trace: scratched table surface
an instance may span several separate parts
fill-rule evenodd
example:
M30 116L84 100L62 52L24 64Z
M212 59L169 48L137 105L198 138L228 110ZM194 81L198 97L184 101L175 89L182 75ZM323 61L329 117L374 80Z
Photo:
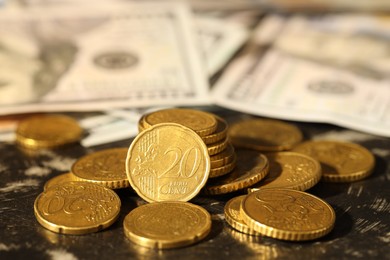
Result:
M33 207L35 198L42 192L44 183L52 177L69 171L73 162L80 157L89 153L111 147L128 147L132 140L124 140L87 149L76 143L60 149L35 153L22 150L12 143L0 143L0 259L127 259L131 258L144 259L156 258L167 259L274 259L326 259L335 258L390 259L390 139L358 132L326 124L318 124L291 122L302 130L306 139L338 140L355 142L367 148L375 155L376 165L373 174L365 180L349 183L329 183L321 182L307 192L326 200L336 211L336 222L333 231L325 237L313 241L303 242L287 242L265 237L257 237L245 235L230 228L224 219L223 209L226 202L240 193L209 197L199 195L190 202L203 206L212 216L212 228L210 234L203 240L193 245L178 249L160 250L145 248L132 243L125 237L122 226L124 217L138 205L145 203L130 188L116 191L122 200L121 212L117 221L109 228L100 232L80 236L59 234L46 230L35 219ZM250 116L236 112L213 107L212 111L232 122ZM69 115L77 117L81 114L75 113Z

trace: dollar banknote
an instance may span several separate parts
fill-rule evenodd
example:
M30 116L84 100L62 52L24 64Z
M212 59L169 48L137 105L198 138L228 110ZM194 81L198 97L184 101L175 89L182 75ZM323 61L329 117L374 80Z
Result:
M209 103L208 86L206 74L199 52L191 14L187 5L181 3L166 2L162 3L129 3L125 5L97 5L92 8L81 8L70 6L29 7L28 11L13 8L0 10L0 110L0 114L19 113L37 111L59 111L101 110L116 107L142 107L154 105L196 105Z

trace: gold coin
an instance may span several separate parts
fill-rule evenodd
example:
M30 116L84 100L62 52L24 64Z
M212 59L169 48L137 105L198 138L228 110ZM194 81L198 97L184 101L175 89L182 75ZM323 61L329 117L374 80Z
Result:
M212 156L210 156L210 160L211 168L216 168L221 167L232 162L235 157L235 151L233 146L232 146L230 142L227 146L227 148L221 152Z
M229 127L228 134L234 146L253 149L261 151L277 151L288 150L302 141L302 132L295 126L278 120L258 119L248 119L250 120L241 121L234 124Z
M203 111L188 109L166 109L153 112L144 116L143 121L143 127L148 128L154 125L161 123L175 123L186 126L194 131L201 136L205 136L214 133L217 127L217 121L214 115Z
M217 121L217 127L214 133L210 134L211 135L202 136L203 141L207 144L210 144L218 142L224 139L226 139L228 126L226 121L223 119L219 117L214 115Z
M209 213L201 207L187 202L157 202L153 203L147 204L138 207L131 211L125 218L123 223L125 235L133 242L142 246L163 249L180 247L192 244L206 237L211 228L211 218Z
M187 127L178 124L170 123L164 123L155 125L140 133L133 141L129 149L126 161L126 172L131 185L138 195L149 202L160 201L187 201L196 196L205 184L208 178L210 170L210 159L206 146L200 137L192 130Z
M18 124L16 131L16 140L18 144L31 149L46 148L51 148L78 141L82 135L82 130L78 124L73 118L63 115L40 115L36 116L33 116L23 120Z
M60 184L71 181L76 181L75 176L71 173L70 172L68 173L61 174L48 180L45 184L43 188L45 190L46 190L58 184Z
M46 190L37 197L34 204L34 213L39 223L45 228L58 233L78 235L100 231L114 223L118 216L120 211L121 201L115 192L100 185L84 182L68 182L56 185Z
M233 170L235 168L236 164L236 158L234 158L233 161L221 167L213 168L210 169L209 179L210 178L214 178L222 176L227 174Z
M241 204L241 215L245 223L252 229L264 235L278 239L294 241L312 240L323 236L329 233L333 228L335 221L335 213L332 207L327 203L319 198L305 192L289 189L263 189L258 191L251 193L244 198Z
M252 235L259 235L261 234L248 227L241 217L240 208L242 200L246 197L246 195L242 195L231 199L227 202L224 208L224 211L225 219L229 225L240 232Z
M367 177L372 173L375 163L374 157L370 151L359 145L345 142L323 141L310 141L301 144L294 148L295 152L303 153L316 159L321 163L322 173L322 180L332 182L350 182L360 180Z
M227 138L225 139L220 141L216 143L210 144L207 145L208 152L210 156L213 155L217 154L221 152L227 148L229 144L229 140Z
M270 165L270 169L268 175L263 180L259 182L253 187L249 188L250 192L265 188L287 188L304 191L312 187L320 181L321 177L321 167L318 161L306 155L293 152L279 152L271 154L266 154Z
M204 190L205 194L223 194L236 191L251 186L259 181L265 177L268 172L269 168L268 159L264 155L257 151L251 150L237 150L237 164L235 169L230 173L224 176L217 178L210 179L207 184Z
M130 185L127 176L125 166L128 149L126 148L113 148L100 151L84 156L76 161L71 168L72 173L73 173L78 181L84 181L91 182L102 185L108 188L115 189L129 187Z

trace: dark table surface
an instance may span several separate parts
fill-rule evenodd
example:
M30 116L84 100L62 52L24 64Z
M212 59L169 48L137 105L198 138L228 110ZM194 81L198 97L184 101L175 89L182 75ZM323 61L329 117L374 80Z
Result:
M100 232L80 236L56 234L43 228L35 219L33 207L35 198L42 192L44 183L52 177L69 171L73 161L86 154L111 147L128 147L132 140L126 140L90 148L85 148L78 144L70 145L59 149L34 153L22 150L12 143L0 143L0 259L127 259L131 258L144 259L154 258L217 259L271 259L276 258L285 259L321 259L338 258L390 259L390 167L390 139L379 137L326 124L318 124L291 122L302 130L306 139L316 139L349 141L360 144L367 148L375 155L376 165L373 174L364 180L351 183L329 183L321 182L307 191L325 200L336 210L336 222L333 231L325 237L310 242L287 242L270 238L249 236L231 229L224 219L223 210L225 203L231 198L243 193L238 193L208 197L199 195L190 202L203 206L212 214L212 230L204 240L194 245L178 249L160 250L145 248L134 244L125 237L122 226L124 217L136 206L145 203L130 189L116 190L122 201L121 213L117 221L109 228ZM214 112L231 122L249 116L237 112L211 107ZM82 114L69 114L76 117Z

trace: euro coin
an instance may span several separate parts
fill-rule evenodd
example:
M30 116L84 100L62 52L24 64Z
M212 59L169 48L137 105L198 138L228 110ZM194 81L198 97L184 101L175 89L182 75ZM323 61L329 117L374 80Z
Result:
M176 123L187 127L191 129L201 136L205 136L214 133L217 128L217 122L216 118L212 114L202 111L190 109L164 109L147 114L143 118L143 127L147 129L152 126L161 123Z
M153 203L147 204L138 207L131 211L125 218L123 224L125 235L133 242L142 246L161 249L183 247L194 243L206 237L211 228L211 218L209 213L201 207L187 202L157 202Z
M260 119L249 119L232 124L229 128L228 135L235 147L249 148L261 151L279 151L292 149L297 144L301 142L303 137L301 131L295 126L278 120Z
M321 177L321 167L318 161L306 155L293 152L279 152L271 154L266 154L270 164L270 169L267 176L253 187L249 188L250 192L265 188L287 188L304 191L312 187L320 181Z
M91 182L102 185L108 188L115 189L129 187L130 185L127 176L125 166L128 149L126 148L113 148L92 153L82 157L75 162L71 167L71 171L75 176L78 181L84 181Z
M324 141L310 141L303 143L294 148L294 152L303 153L316 159L321 163L322 171L322 180L330 182L350 182L360 180L366 178L372 173L375 163L374 157L370 151L359 145L346 142Z
M129 149L126 161L126 172L131 185L140 197L149 202L162 201L187 201L196 196L205 184L208 178L210 170L210 159L207 148L201 138L192 130L187 127L178 124L170 123L158 124L141 132L134 140Z
M86 182L68 182L56 185L46 190L37 197L34 204L34 211L36 218L41 225L47 229L57 233L77 235L96 232L108 227L116 220L119 214L121 203L119 198L115 192L100 185Z
M240 209L241 203L243 199L244 199L246 195L244 195L233 198L227 202L224 208L224 211L225 219L230 226L239 231L250 235L259 235L261 234L249 228L243 220L241 216Z
M18 144L29 149L52 148L79 141L82 133L82 130L76 121L70 117L63 115L40 115L27 118L21 121L18 125L16 131L16 140Z
M75 181L77 181L76 180L75 176L71 173L70 172L68 173L61 174L48 180L45 184L44 186L44 190L46 190L56 185L61 184L66 182Z
M235 169L230 173L221 177L211 179L208 181L204 190L204 193L212 195L215 194L223 194L232 192L249 187L256 183L265 177L268 172L269 168L268 159L264 155L257 151L251 150L238 150L236 154L237 154L237 163Z
M321 199L305 192L289 189L264 189L251 193L244 198L241 204L241 215L244 221L249 227L265 236L283 240L297 241L312 240L326 235L332 230L335 222L335 213L332 207L327 203Z

